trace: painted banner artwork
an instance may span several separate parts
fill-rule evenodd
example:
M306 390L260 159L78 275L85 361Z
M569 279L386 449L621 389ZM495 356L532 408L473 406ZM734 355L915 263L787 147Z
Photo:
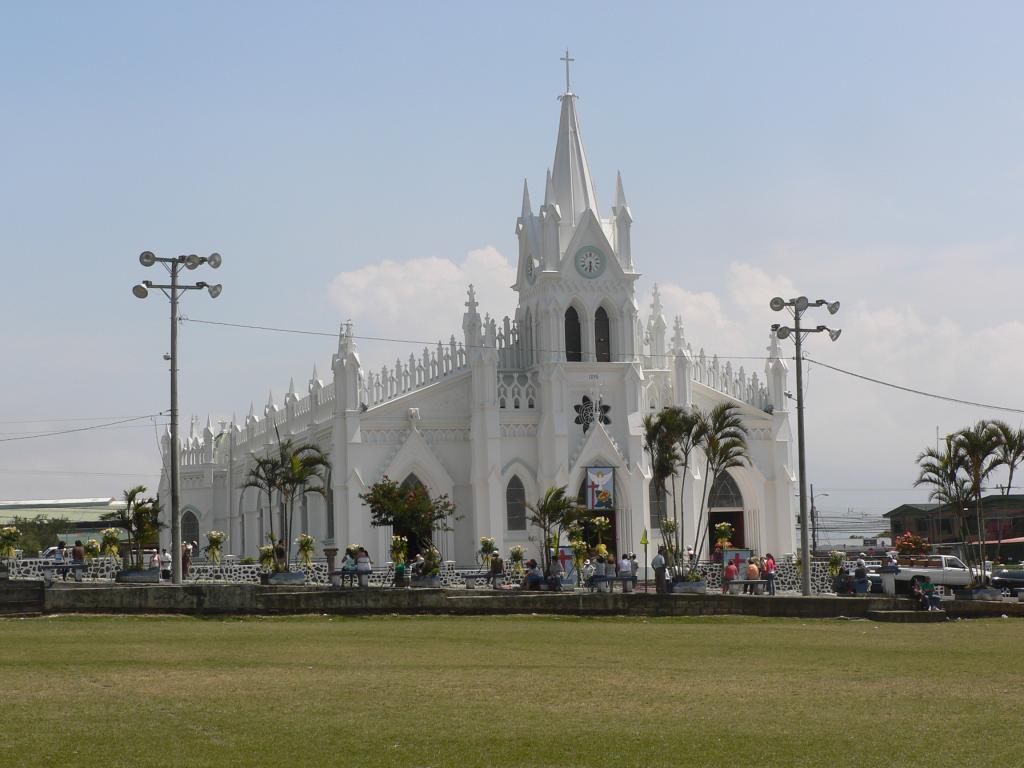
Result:
M601 510L614 510L614 468L608 467L589 467L587 471L587 504L590 509Z

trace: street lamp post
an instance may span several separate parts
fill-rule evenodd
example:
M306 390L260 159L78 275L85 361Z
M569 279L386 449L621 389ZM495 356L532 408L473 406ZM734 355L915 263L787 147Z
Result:
M811 569L811 557L808 524L807 484L806 480L802 368L802 344L806 334L827 332L832 341L837 341L842 330L833 330L823 325L819 325L815 328L801 328L800 320L804 312L811 306L820 307L825 306L831 315L839 311L839 302L830 302L820 299L812 303L804 295L787 301L778 296L770 300L770 308L774 311L781 311L787 307L791 310L795 324L791 327L774 324L770 327L779 339L784 339L792 335L795 343L798 437L798 461L800 509L802 577L802 594L808 597L811 593L810 573Z
M170 274L171 282L166 285L159 285L147 280L133 286L132 291L137 298L143 299L147 297L150 289L159 289L168 297L171 307L170 360L170 452L171 520L172 543L172 582L179 585L182 581L180 509L178 423L177 363L177 335L179 295L180 291L206 289L212 298L218 298L223 287L219 284L210 284L200 281L193 285L180 285L178 278L182 267L192 270L205 263L217 270L223 261L217 252L205 257L194 255L170 257L158 257L148 250L139 255L140 264L149 268L158 262L163 264Z

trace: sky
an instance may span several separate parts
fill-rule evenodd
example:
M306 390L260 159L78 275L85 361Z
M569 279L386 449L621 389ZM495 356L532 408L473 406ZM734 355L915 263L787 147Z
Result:
M180 335L180 405L186 432L190 417L227 419L282 398L291 378L303 394L315 363L326 378L339 322L351 318L358 334L428 341L459 332L467 282L476 283L482 311L501 316L514 310L515 226L525 177L537 203L554 152L565 48L573 55L573 87L602 215L608 215L619 170L634 218L633 249L644 316L657 282L669 317L680 314L693 347L760 371L776 294L842 301L840 314L819 320L843 329L840 341L809 340L809 358L901 386L1012 409L1024 409L1020 292L1024 277L1020 215L1024 201L1024 49L1018 44L1024 9L1019 3L517 3L91 3L47 2L0 4L0 180L1 323L0 499L116 496L136 482L155 488L160 462L156 436L166 422L169 306L159 293L137 301L130 286L163 275L138 263L138 252L223 254L223 267L188 276L225 285L219 299L191 292L181 310L189 318L320 331L330 335L287 335L183 322ZM927 499L914 487L916 455L941 435L986 417L1021 425L1022 413L948 403L874 384L810 363L805 377L808 472L823 514L870 520L901 503ZM362 341L361 359L372 368L423 346ZM31 435L137 418L111 427L31 439Z

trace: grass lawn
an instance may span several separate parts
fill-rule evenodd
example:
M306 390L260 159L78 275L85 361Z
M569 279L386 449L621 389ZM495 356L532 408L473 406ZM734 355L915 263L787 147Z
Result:
M447 766L836 766L1011 766L1024 764L1020 735L1022 622L1001 620L902 625L854 621L765 620L737 617L644 620L534 617L456 618L439 617L198 619L182 617L63 617L0 620L0 765L7 766Z

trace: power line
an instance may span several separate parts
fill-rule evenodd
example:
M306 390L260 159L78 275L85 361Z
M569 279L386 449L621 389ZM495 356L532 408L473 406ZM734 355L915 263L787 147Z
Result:
M0 442L9 442L76 433L110 427L129 422L152 418L164 414L161 412L154 414L148 414L103 424L75 428L63 430L0 438Z
M1024 414L1024 409L982 403L929 392L884 381L879 379L860 374L812 359L805 355L804 359L833 371L883 386L926 397L980 408Z
M152 426L143 424L141 425L131 424L127 425L106 427L106 429L111 430L149 429ZM0 436L17 435L33 435L37 433L34 431L12 431L10 432L0 432ZM168 426L168 423L161 423L157 426Z
M180 315L179 320L186 322L251 330L258 330L272 332L335 338L339 335L335 332L317 331L250 324L203 320ZM449 343L442 340L427 341L414 339L358 335L353 334L351 338L364 341L372 341L392 343L411 344L419 346L434 347L439 343L446 347ZM721 360L767 360L772 358L764 355L753 356L749 355L705 355L709 359L716 356ZM464 349L493 349L484 345L472 345L460 343ZM564 353L564 350L552 350L534 347L533 352L552 353ZM656 357L670 358L669 354ZM646 357L655 357L650 354ZM624 361L626 356L621 356Z
M79 417L48 418L44 419L0 420L0 424L20 424L43 423L79 422L112 420L130 418L122 415L113 415L109 416Z

